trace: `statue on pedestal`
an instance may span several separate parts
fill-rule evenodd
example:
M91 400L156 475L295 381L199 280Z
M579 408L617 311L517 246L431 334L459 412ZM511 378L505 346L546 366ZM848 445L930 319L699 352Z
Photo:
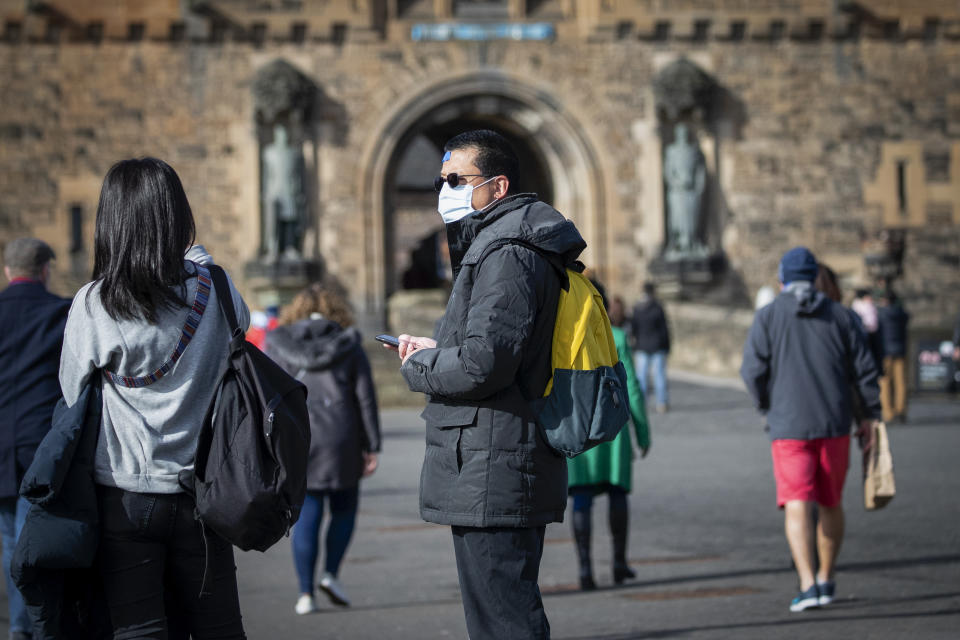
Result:
M261 254L266 264L275 265L280 261L288 263L303 260L302 243L310 218L304 145L310 138L311 126L317 89L312 81L287 62L278 60L260 69L252 84L255 118L260 146L261 173L260 194L262 227Z
M301 258L300 248L303 234L305 201L304 186L304 165L301 151L289 144L287 129L281 124L275 124L274 129L274 140L262 149L262 182L261 186L265 256L268 262L274 262L281 258L288 260L296 260Z
M667 217L667 251L679 256L698 255L704 253L705 248L699 237L700 220L703 204L703 196L706 184L706 168L704 156L698 145L690 140L687 126L682 123L676 125L674 130L675 136L674 141L666 147L664 154L663 174L666 187Z

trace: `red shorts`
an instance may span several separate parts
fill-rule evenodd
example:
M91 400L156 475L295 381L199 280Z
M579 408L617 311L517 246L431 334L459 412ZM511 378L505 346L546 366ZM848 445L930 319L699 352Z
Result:
M772 442L771 447L774 474L777 487L777 504L781 509L787 501L796 500L816 502L826 507L834 507L841 503L844 483L849 464L850 436L805 440L779 439Z

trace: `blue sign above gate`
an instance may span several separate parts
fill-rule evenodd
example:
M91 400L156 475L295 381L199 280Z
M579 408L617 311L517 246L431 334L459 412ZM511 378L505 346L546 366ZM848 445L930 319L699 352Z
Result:
M552 40L555 36L555 29L553 24L547 23L422 23L413 25L411 29L411 38L415 41L448 41L452 40L475 41L498 40L532 40L537 41Z

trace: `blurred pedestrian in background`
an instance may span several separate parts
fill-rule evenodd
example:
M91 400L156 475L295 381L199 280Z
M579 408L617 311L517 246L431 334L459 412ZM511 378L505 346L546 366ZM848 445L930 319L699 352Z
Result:
M843 295L838 282L836 274L829 266L823 263L818 263L818 271L814 284L815 288L823 293L833 301L842 306ZM878 360L877 355L870 346L870 334L868 334L861 316L853 308L841 307L846 310L859 330L866 344L879 377L882 370L882 359ZM864 419L871 417L855 385L851 389L851 397L854 421L858 424ZM875 327L877 322L875 315L876 310L874 309L873 323ZM875 342L880 343L879 338Z
M958 314L954 327L952 341L954 349L953 352L953 359L956 361L960 361L960 314Z
M615 440L598 445L568 461L568 491L573 501L572 526L579 563L579 583L582 590L596 589L591 559L592 507L595 496L606 492L609 500L608 521L612 539L613 555L612 574L614 583L618 584L636 577L627 560L626 553L628 537L629 515L627 495L632 490L632 463L634 456L628 424L626 423ZM650 450L650 436L643 395L636 378L626 334L621 327L626 322L624 301L617 296L608 307L610 320L619 358L626 372L630 411L637 444L643 458ZM602 296L603 289L597 286Z
M116 638L244 638L232 545L208 528L205 532L195 514L195 501L179 484L178 473L193 466L203 417L226 367L231 332L221 311L207 265L213 261L201 245L193 245L196 225L179 177L169 165L157 159L147 158L117 162L105 176L96 216L93 281L77 292L67 320L59 377L66 404L73 407L94 376L102 376L102 414L94 472L100 528L97 561ZM230 291L239 325L245 330L249 322L248 307L230 282Z
M799 246L784 254L778 272L784 290L774 301L756 313L744 349L741 375L760 412L765 415L770 436L778 507L784 509L785 531L799 580L800 593L790 602L790 610L795 612L832 603L835 595L834 567L844 534L842 492L849 463L849 444L854 398L851 381L863 403L864 418L856 432L864 449L872 446L874 419L879 411L877 372L855 315L814 288L819 269L812 252ZM815 525L814 509L820 517Z
M910 316L905 310L897 295L887 287L879 293L878 315L883 338L884 358L883 375L880 381L880 394L884 421L889 423L895 420L906 423L907 417L906 356L907 336L907 328Z
M648 372L652 363L656 400L656 409L659 414L668 411L669 399L666 372L666 362L670 349L670 332L663 307L656 297L656 287L651 281L643 284L643 295L634 308L630 319L631 335L634 350L636 373L639 379L639 383L645 397L648 392Z
M278 328L266 334L266 353L307 386L311 428L310 457L307 482L307 495L298 521L293 530L293 553L300 591L294 612L303 615L317 610L314 595L315 576L319 553L319 538L325 503L329 506L331 516L326 530L324 570L318 586L335 605L349 606L350 600L338 578L339 568L352 537L358 508L360 479L374 473L378 465L381 438L376 396L369 362L361 344L361 335L352 325L352 314L344 297L330 287L315 283L297 295L289 306L282 311Z
M270 306L265 310L252 310L250 314L250 327L246 334L246 340L254 345L262 351L265 350L266 338L266 334L275 329L279 325L278 312L278 307L274 306Z
M771 285L762 285L757 291L754 303L754 309L758 310L771 303L776 297L776 291Z
M841 305L843 296L837 280L836 274L830 267L823 263L817 263L818 270L816 278L814 282L814 287L823 293L833 301Z
M873 297L869 289L862 288L856 290L851 307L859 316L867 336L867 343L879 371L883 374L884 352L883 334L880 328L880 321L877 307L874 302Z
M19 486L40 442L50 429L54 408L61 395L58 374L65 324L71 301L48 292L46 286L50 276L50 263L56 256L45 242L32 238L17 238L6 245L4 252L4 272L10 284L0 295L0 428L0 532L2 536L2 565L7 588L10 637L14 640L28 640L32 633L32 626L23 598L11 579L10 570L13 553L30 504L18 494Z

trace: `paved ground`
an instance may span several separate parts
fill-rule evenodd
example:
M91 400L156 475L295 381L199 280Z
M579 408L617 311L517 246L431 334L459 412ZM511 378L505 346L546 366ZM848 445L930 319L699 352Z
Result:
M587 594L577 591L575 558L568 523L549 526L540 579L554 638L613 640L635 638L957 638L960 622L960 402L942 399L914 400L909 424L891 429L899 495L885 510L867 514L862 507L858 466L851 467L845 499L849 527L838 573L838 602L829 608L792 615L786 608L797 587L782 532L782 515L776 510L766 436L743 391L694 383L674 382L672 412L653 418L653 448L647 460L635 462L635 488L631 498L630 559L640 579L622 588L611 588L605 501L599 499L595 514L595 558L600 590ZM364 484L357 532L340 576L355 601L351 609L336 609L323 602L323 612L301 618L293 613L296 590L289 543L284 540L268 553L238 553L241 599L250 639L365 638L466 638L449 529L422 523L417 514L417 486L423 451L422 425L414 410L384 411L385 444L381 470ZM0 633L6 633L6 620L0 620Z

